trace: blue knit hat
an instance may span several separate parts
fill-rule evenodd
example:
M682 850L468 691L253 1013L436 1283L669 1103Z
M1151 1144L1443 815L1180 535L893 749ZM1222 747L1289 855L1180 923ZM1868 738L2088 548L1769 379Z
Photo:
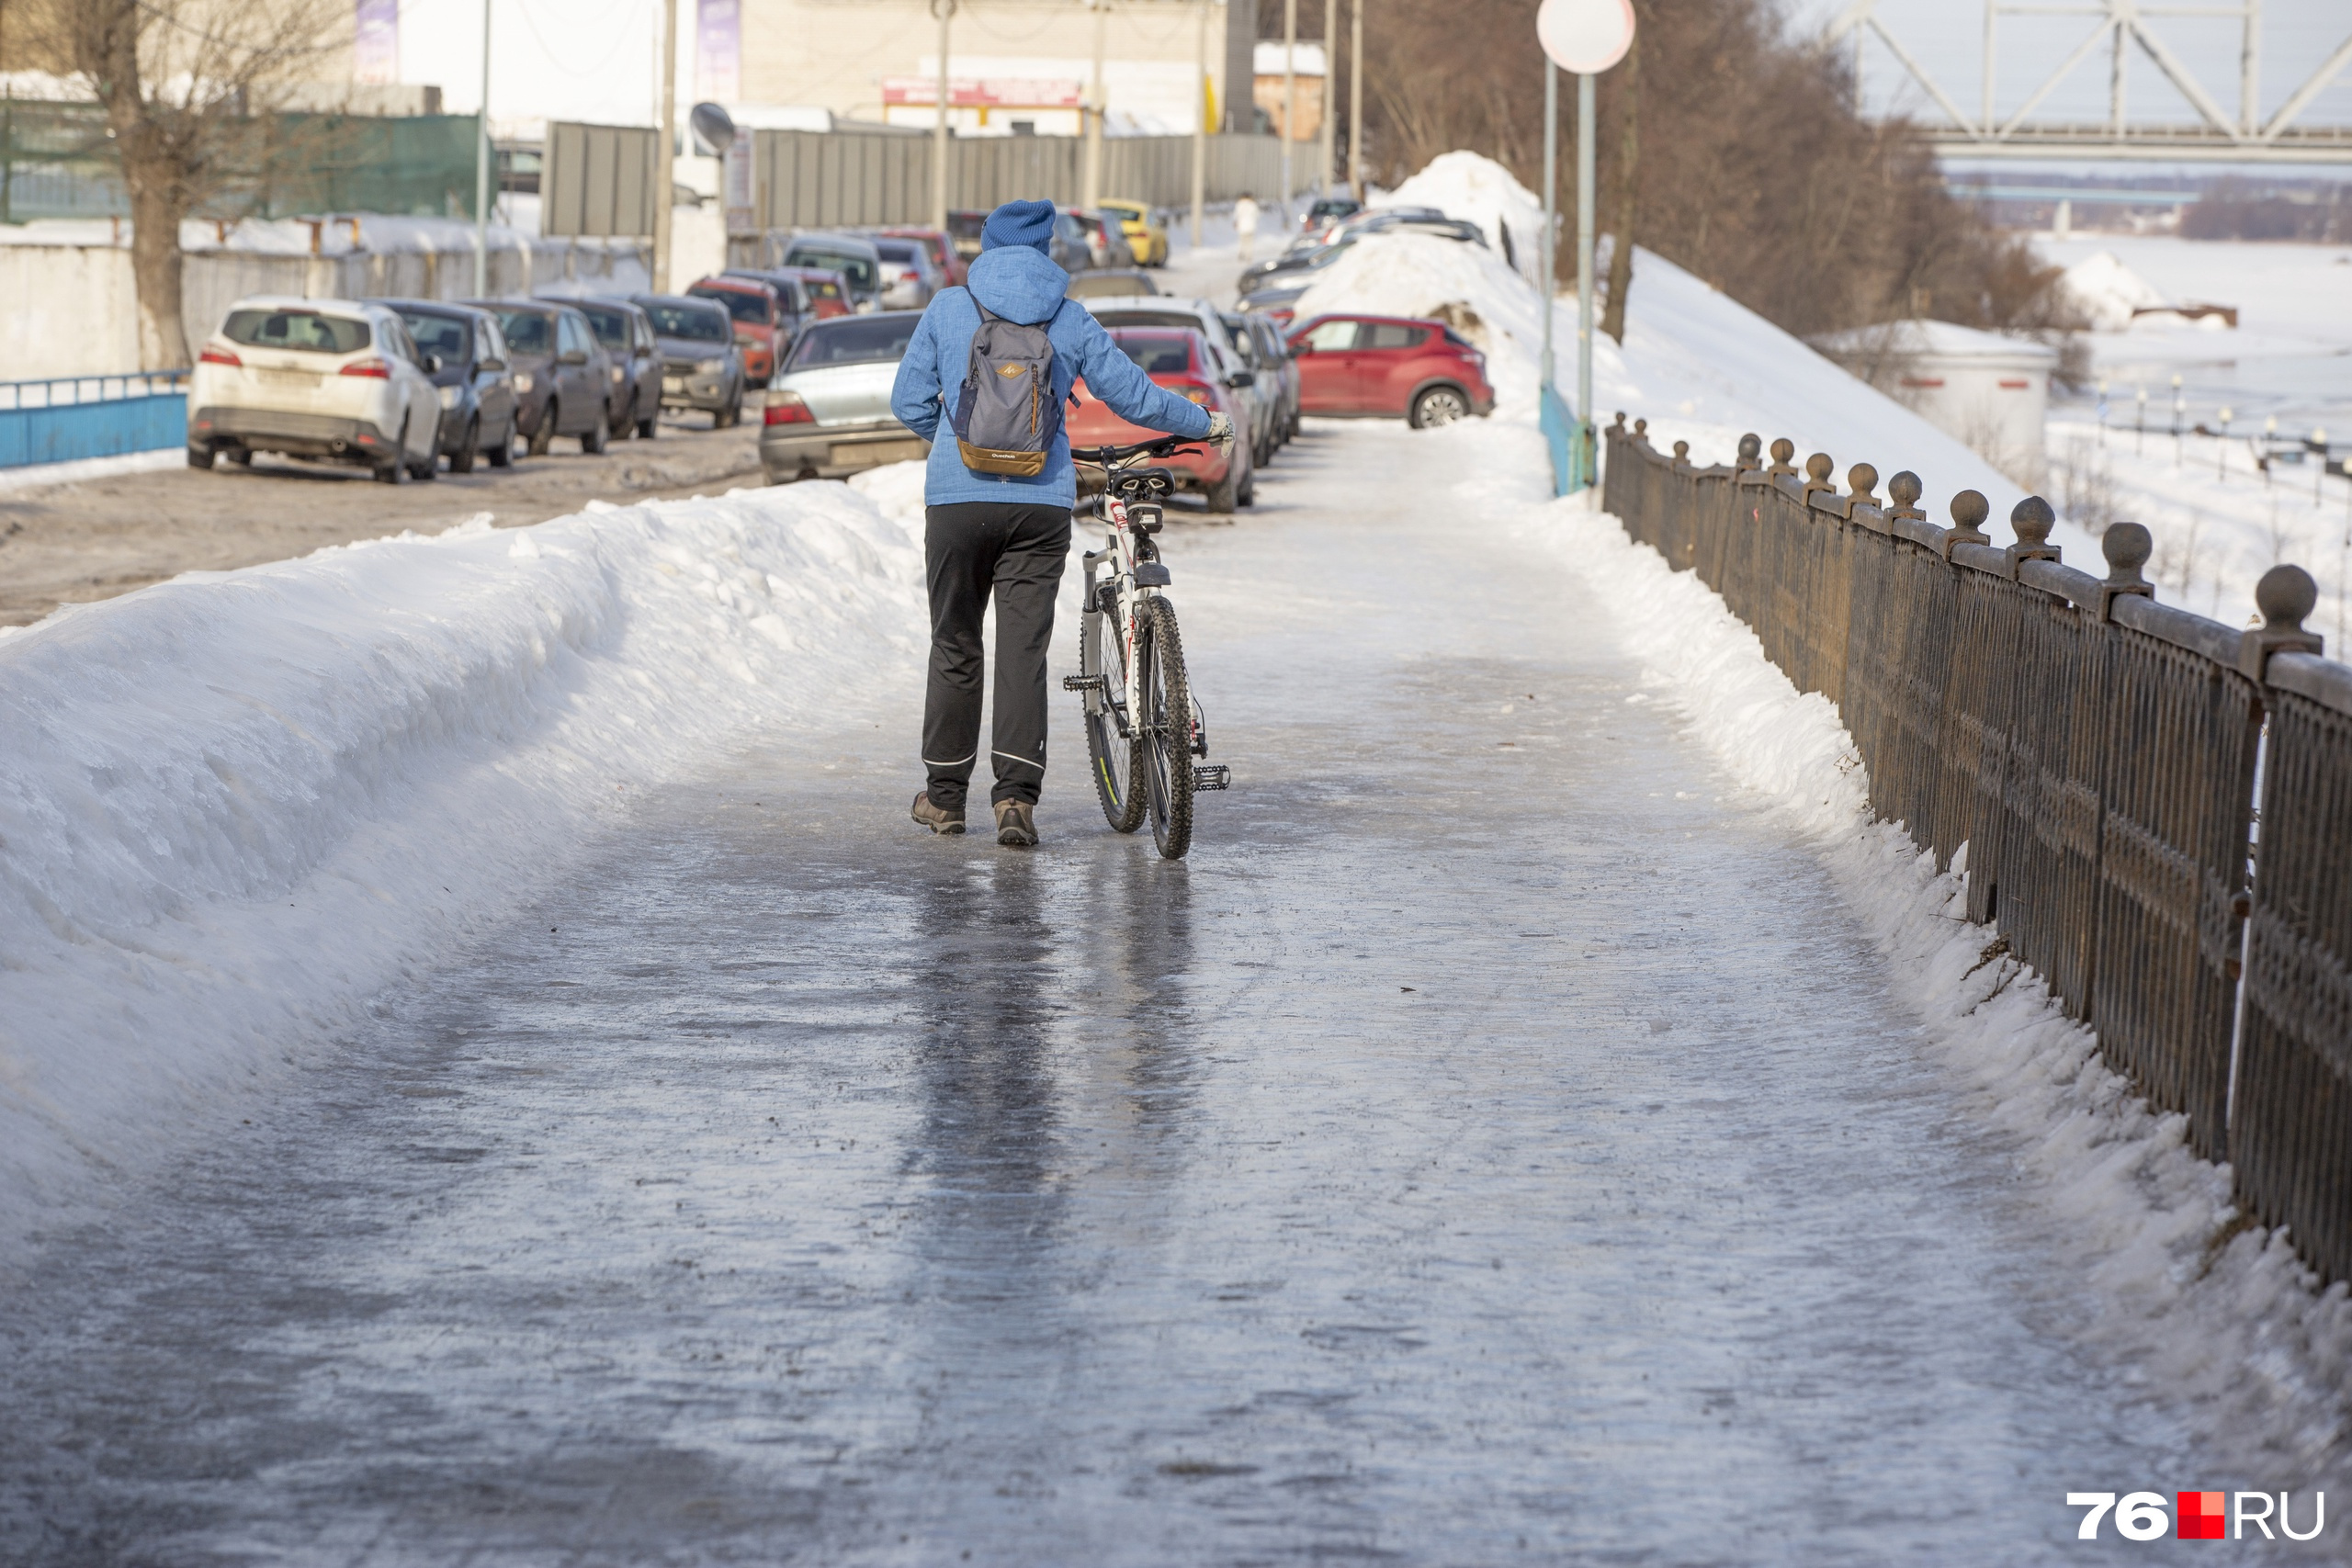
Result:
M1050 243L1054 230L1055 209L1053 203L1041 200L1013 200L1001 205L989 215L983 228L981 245L983 252L1005 245L1026 245L1050 257Z

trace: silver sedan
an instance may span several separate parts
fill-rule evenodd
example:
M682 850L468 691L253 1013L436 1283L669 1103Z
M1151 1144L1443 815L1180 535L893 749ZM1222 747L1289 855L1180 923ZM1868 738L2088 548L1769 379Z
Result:
M810 324L803 333L768 393L760 445L762 463L771 484L808 478L835 479L883 464L927 457L929 446L893 415L889 400L899 363L922 315L907 310L829 319Z

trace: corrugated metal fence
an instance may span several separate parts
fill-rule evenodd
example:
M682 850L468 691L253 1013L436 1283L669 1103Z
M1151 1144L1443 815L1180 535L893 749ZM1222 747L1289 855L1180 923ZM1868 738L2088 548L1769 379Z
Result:
M1745 437L1735 467L1700 468L1651 448L1643 421L1629 429L1608 430L1604 501L1631 535L1714 587L1793 683L1836 703L1866 767L1873 808L1966 877L1968 911L2042 976L2067 1013L2096 1030L2103 1056L2162 1110L2183 1113L2196 1151L2232 1163L2241 1204L2264 1224L2287 1225L2301 1253L2331 1280L2352 1279L2352 668L2321 658L2321 638L2301 629L2316 589L2300 567L2276 566L2256 589L2265 624L2244 632L2157 603L2141 573L2151 542L2139 524L2115 523L2101 540L2109 571L2099 578L2061 564L2046 502L2030 497L2011 514L2017 542L1996 547L1983 530L1988 505L1974 491L1952 498L1948 528L1928 522L1916 476L1897 473L1882 501L1875 469L1857 464L1840 494L1826 454L1796 470L1790 443Z

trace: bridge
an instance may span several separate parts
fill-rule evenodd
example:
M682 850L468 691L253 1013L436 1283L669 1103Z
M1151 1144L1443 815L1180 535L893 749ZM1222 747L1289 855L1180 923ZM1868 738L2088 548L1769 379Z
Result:
M1921 61L1917 19L1888 20L1878 0L1852 0L1825 29L1825 42L1852 48L1859 84L1866 41L1873 38L1944 116L1945 122L1926 127L1939 155L1979 159L2052 159L2290 164L2352 164L2352 125L2305 125L2301 118L2352 62L2350 30L2267 117L2262 113L2260 75L2265 24L2262 0L2177 6L2142 6L2135 0L2099 0L2079 5L1982 2L1983 52L1977 109L1972 115ZM2004 18L2088 18L2090 28L2016 107L2002 110L2001 25ZM2157 18L2224 19L2238 23L2238 80L2233 110L2192 70L2177 46L2154 25ZM2196 115L2196 122L2152 122L2131 113L2131 67L2135 54L2143 54ZM2053 118L2042 112L2054 93L2075 73L2103 58L2107 67L2107 113L2097 120Z

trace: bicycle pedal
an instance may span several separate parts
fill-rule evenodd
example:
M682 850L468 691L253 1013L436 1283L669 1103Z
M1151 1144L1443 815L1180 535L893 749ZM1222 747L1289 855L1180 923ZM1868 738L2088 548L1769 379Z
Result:
M1065 676L1062 682L1065 690L1075 692L1102 691L1104 683L1102 676L1080 674Z
M1229 788L1229 766L1226 764L1201 764L1193 768L1193 787L1196 792L1223 791Z

